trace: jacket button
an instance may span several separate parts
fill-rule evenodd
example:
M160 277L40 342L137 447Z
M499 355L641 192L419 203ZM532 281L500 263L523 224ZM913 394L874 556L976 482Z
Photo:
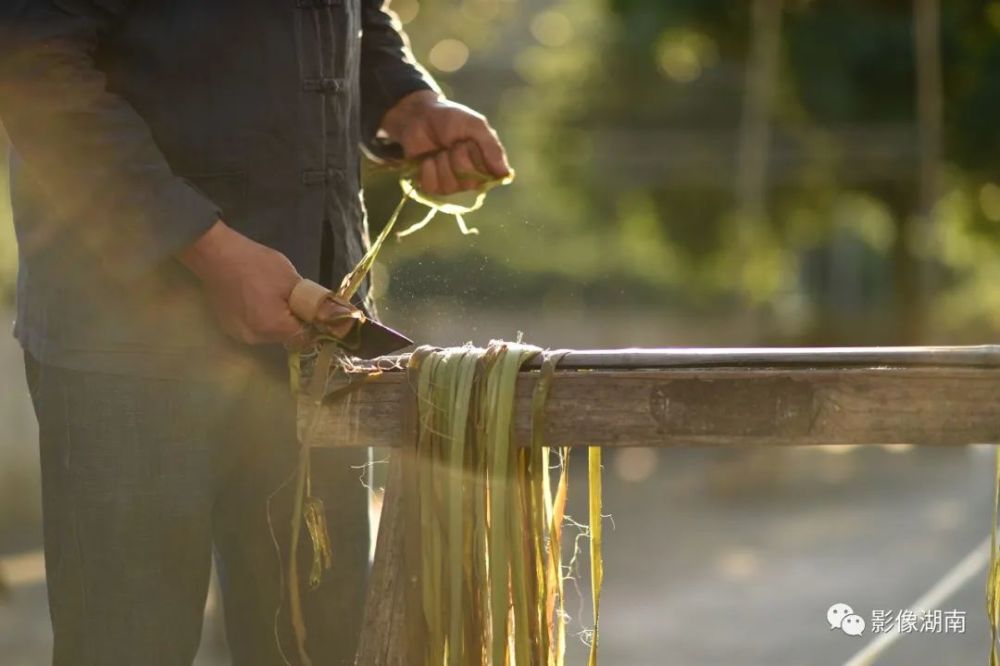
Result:
M333 167L329 167L325 169L316 169L304 170L301 174L301 180L303 184L308 186L341 182L344 178L344 174L342 169Z
M303 89L307 91L318 92L322 94L339 93L343 91L344 87L344 80L339 78L308 78L303 81Z

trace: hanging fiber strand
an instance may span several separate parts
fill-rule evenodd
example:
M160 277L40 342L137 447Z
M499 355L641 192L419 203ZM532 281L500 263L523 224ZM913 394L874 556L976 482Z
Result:
M1000 655L998 655L998 623L1000 623L1000 552L998 552L998 513L1000 513L1000 447L995 447L995 473L993 511L990 538L990 554L986 598L987 613L990 626L991 645L989 653L989 666L1000 666Z
M544 445L544 404L560 352L546 355L533 397L531 447L518 446L513 437L515 387L522 363L545 352L534 346L496 341L485 350L469 346L449 349L421 348L412 354L408 372L417 396L418 432L416 447L417 471L414 514L420 520L419 543L407 543L408 552L417 552L419 583L406 607L418 610L420 618L407 618L422 628L422 635L409 646L410 663L420 666L513 666L517 664L563 666L565 642L561 533L568 489L566 449L556 493L550 492L550 449ZM595 624L589 664L596 665L596 622L601 576L600 537L600 457L591 455L591 556Z

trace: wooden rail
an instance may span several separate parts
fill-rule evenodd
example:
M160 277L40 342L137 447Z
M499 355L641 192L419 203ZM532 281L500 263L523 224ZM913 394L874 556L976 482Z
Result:
M572 350L559 365L546 407L546 442L553 446L570 445L632 446L883 444L894 443L957 445L1000 441L1000 345L968 347L685 349ZM303 399L300 411L300 429L313 446L398 446L405 438L404 405L414 397L404 372L396 369L370 380L347 397L317 407ZM515 432L520 443L529 441L531 392L537 379L537 362L527 364L517 386Z

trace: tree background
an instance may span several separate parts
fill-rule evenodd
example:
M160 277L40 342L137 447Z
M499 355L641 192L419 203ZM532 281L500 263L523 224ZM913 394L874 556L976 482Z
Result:
M755 320L763 342L840 343L986 341L1000 323L998 243L1000 239L1000 150L996 119L1000 110L1000 3L974 0L941 3L940 31L944 128L934 206L922 224L913 3L887 0L789 1L782 7L775 94L766 114L771 133L767 147L762 216L741 216L735 187L751 50L753 4L710 0L437 1L395 0L419 54L452 95L488 112L508 143L519 179L471 220L484 231L478 238L459 237L446 222L391 249L386 259L388 309L420 297L456 300L464 307L572 307L603 312L632 307L685 319L740 313ZM391 179L375 180L368 187L373 226L385 218L396 196Z

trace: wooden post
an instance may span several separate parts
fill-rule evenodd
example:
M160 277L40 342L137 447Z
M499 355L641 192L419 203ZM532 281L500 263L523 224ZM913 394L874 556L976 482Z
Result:
M408 567L406 561L404 510L405 502L400 499L403 492L404 464L402 452L394 452L390 461L376 547L376 554L368 589L363 627L356 664L360 666L408 666L405 659L407 642L406 629L410 626L406 619L406 592Z

